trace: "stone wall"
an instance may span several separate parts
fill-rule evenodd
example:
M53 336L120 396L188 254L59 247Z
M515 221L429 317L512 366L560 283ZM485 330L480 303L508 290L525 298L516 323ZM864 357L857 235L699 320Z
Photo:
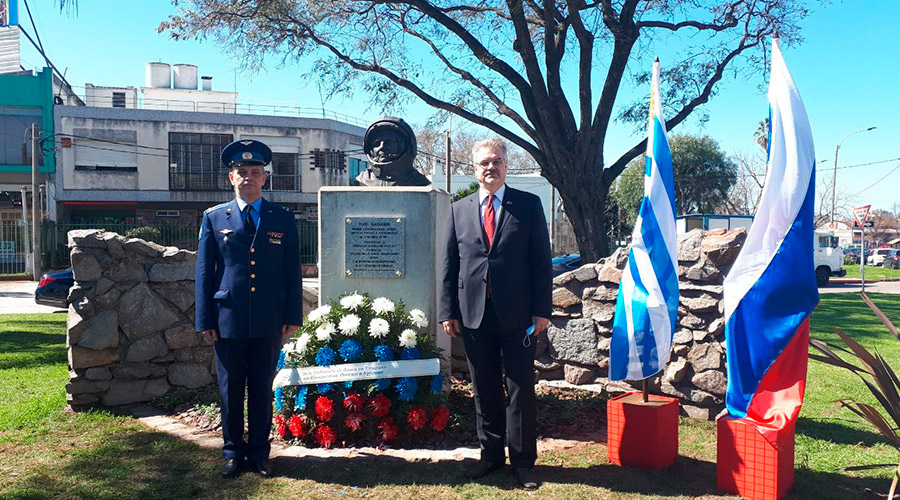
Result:
M683 413L693 418L712 419L723 409L726 385L724 347L723 279L737 255L746 236L746 229L695 231L680 235L678 253L680 298L679 323L674 336L671 358L661 377L652 377L649 381L652 392L680 398ZM611 256L554 278L552 324L547 333L538 338L536 367L539 379L562 380L577 385L589 385L612 396L641 387L639 382L630 383L612 382L607 380L612 327L619 282L627 259L627 249L619 249ZM463 347L460 341L453 344L452 369L457 376L468 377Z
M70 289L67 340L70 380L66 387L68 403L74 408L98 406L116 406L152 400L169 392L200 389L215 384L215 362L211 345L194 331L194 286L196 263L195 252L160 245L140 239L127 239L117 234L98 230L74 230L68 234L75 285ZM304 289L304 311L315 303L315 293Z

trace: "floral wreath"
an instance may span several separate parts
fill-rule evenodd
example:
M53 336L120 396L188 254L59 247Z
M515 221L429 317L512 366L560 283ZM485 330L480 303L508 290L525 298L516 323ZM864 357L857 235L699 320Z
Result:
M274 427L278 437L299 444L329 448L338 445L385 444L401 437L412 441L423 440L431 433L443 431L448 425L450 414L445 404L444 377L439 374L431 376L391 378L277 387L274 392ZM372 300L367 294L352 293L310 312L296 337L282 348L277 367L282 372L296 368L325 367L346 363L389 362L399 360L442 359L441 353L426 330L428 319L420 309L413 309L407 313L404 304L381 297Z

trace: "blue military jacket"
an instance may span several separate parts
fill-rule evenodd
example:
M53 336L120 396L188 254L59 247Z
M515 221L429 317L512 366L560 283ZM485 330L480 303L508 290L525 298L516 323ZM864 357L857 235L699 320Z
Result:
M293 214L281 207L262 199L259 223L255 238L251 239L244 225L243 217L236 200L205 210L202 219L197 256L196 291L196 331L216 329L221 339L234 339L280 335L283 324L298 325L302 324L301 283L299 256L299 239Z

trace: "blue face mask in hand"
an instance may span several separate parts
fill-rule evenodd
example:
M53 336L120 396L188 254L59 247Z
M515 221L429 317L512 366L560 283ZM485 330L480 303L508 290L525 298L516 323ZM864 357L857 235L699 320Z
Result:
M528 329L526 329L524 338L523 339L523 346L527 348L530 347L531 343L531 335L533 334L536 327L536 324L532 324Z

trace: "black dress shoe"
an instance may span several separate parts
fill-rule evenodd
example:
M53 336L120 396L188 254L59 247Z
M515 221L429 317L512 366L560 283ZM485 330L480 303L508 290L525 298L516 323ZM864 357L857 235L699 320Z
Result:
M233 478L237 476L240 471L241 461L237 459L231 458L233 459L226 459L223 465L220 470L221 478Z
M249 470L257 474L263 478L269 478L273 477L272 467L268 460L264 460L260 461L253 461L249 462Z
M478 479L502 468L502 464L498 464L485 460L479 460L476 464L465 471L466 476L471 479Z
M532 468L515 468L514 473L517 480L524 489L529 490L534 490L538 488L538 482Z

